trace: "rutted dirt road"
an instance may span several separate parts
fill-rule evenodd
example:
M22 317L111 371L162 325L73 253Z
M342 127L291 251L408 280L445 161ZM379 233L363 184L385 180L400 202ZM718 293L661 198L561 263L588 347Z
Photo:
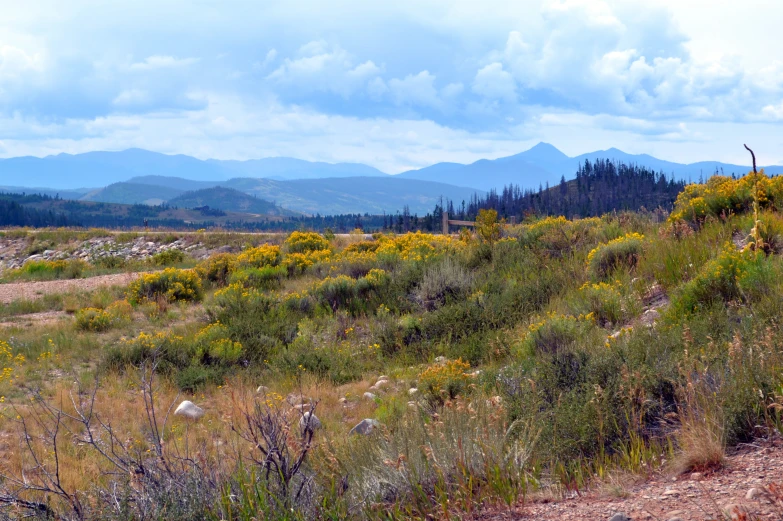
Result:
M24 282L0 284L0 304L7 304L17 300L35 300L47 294L64 293L75 290L82 291L91 291L101 286L126 285L138 277L141 273L121 273L115 274L98 276L81 279L58 280L34 282Z

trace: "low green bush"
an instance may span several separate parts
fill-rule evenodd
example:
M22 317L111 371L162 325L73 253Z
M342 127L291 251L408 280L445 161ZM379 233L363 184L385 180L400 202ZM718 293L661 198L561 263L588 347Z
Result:
M629 269L633 268L636 264L643 250L644 242L644 236L637 233L630 233L598 246L588 253L587 264L592 275L600 279L604 278L611 274L615 269L623 267Z
M162 251L153 255L150 260L153 265L160 266L170 266L182 263L185 259L185 253L178 249L174 248Z
M249 268L241 269L231 274L229 280L230 284L237 284L247 288L266 289L274 289L279 287L288 274L288 269L284 266L265 266L258 268Z

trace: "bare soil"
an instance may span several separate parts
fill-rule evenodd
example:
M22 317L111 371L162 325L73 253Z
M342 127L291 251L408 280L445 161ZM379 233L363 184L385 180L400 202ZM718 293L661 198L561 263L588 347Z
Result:
M35 300L47 294L64 293L72 291L92 291L102 286L120 286L128 284L138 277L141 273L121 273L93 277L82 279L77 279L31 282L24 282L0 284L0 304L7 304L17 300Z
M628 478L625 486L621 483L598 490L572 494L566 499L537 498L506 512L486 512L477 518L483 521L520 520L554 521L558 520L581 521L607 521L620 512L632 520L673 521L783 520L783 491L778 487L783 481L783 441L778 435L771 439L744 445L728 457L724 469L708 474L696 473L674 476L664 473L657 474L640 483L633 483L633 478Z

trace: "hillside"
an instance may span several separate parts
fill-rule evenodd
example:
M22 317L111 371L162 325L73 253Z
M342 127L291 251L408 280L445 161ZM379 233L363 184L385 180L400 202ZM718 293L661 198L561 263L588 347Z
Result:
M115 183L103 188L89 192L78 198L79 200L125 204L135 204L158 205L162 204L169 200L182 194L183 190L160 186L153 186L139 183L122 182ZM67 198L65 194L60 197Z
M231 188L215 186L215 187L186 192L169 200L167 205L185 208L194 208L207 207L227 211L249 214L259 214L273 216L292 216L298 213L278 207L274 204Z

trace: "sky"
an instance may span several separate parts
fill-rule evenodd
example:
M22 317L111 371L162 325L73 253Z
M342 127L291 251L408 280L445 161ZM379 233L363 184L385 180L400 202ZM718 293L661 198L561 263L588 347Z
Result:
M515 154L545 140L571 156L611 147L685 163L707 159L747 164L746 142L756 151L760 164L783 164L783 3L766 0L735 2L688 0L625 1L587 0L442 1L400 0L389 2L301 0L282 2L250 0L68 0L0 0L0 157L143 148L169 154L181 153L201 158L244 159L279 156L331 162L364 162L392 174L442 161L467 162Z

